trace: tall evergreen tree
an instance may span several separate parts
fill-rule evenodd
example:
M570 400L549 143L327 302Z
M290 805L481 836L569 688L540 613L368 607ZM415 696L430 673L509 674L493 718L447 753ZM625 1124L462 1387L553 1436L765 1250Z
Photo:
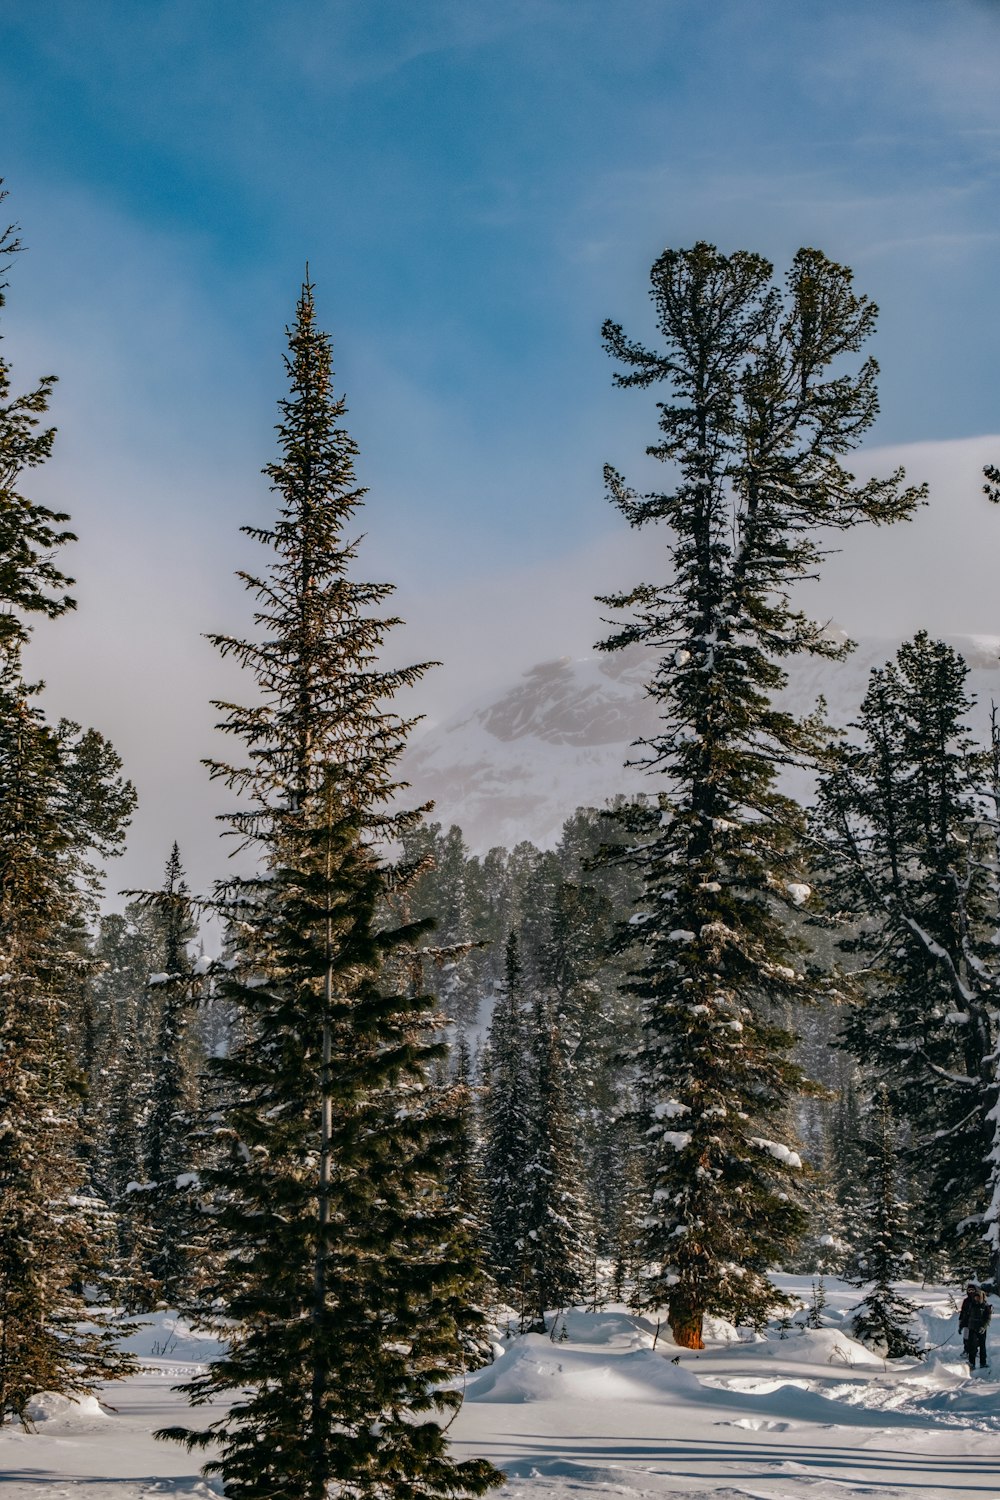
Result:
M389 931L378 924L392 874L380 850L409 820L386 807L397 789L391 775L407 726L385 705L423 669L382 670L376 656L391 621L379 616L390 586L357 582L350 575L356 544L344 538L362 497L354 476L355 446L341 424L346 406L332 392L330 340L316 328L312 287L303 286L289 340L289 396L281 403L280 457L265 470L280 501L275 525L246 529L273 553L266 574L243 576L256 600L261 640L218 637L219 648L249 669L256 691L254 707L223 704L224 729L244 742L245 762L212 769L248 799L230 818L234 832L260 849L261 875L232 883L220 894L242 947L227 990L245 1014L246 1043L213 1065L229 1096L221 1127L229 1156L203 1175L215 1205L205 1303L226 1326L229 1351L186 1387L195 1405L235 1391L237 1400L203 1432L169 1429L191 1446L219 1441L222 1456L208 1465L233 1497L323 1500L334 1487L346 1495L411 1497L482 1492L501 1478L484 1460L454 1461L436 1415L461 1401L447 1381L463 1367L463 1338L480 1320L468 1297L471 1274L458 1212L447 1204L443 1177L449 1127L428 1070L447 1051L430 995L389 990L383 981L426 923Z
M967 1268L982 1267L981 1241L975 1231L987 1204L986 1159L993 1139L989 1114L995 1099L993 1055L998 974L992 937L997 925L996 877L983 797L989 781L988 756L975 745L965 725L970 708L966 664L956 651L922 632L901 647L894 661L872 673L853 738L838 747L820 784L817 824L828 848L828 886L833 904L862 926L846 947L863 955L864 967L844 1030L846 1040L869 1074L887 1090L890 1108L909 1127L925 1190L924 1239L965 1260Z
M190 1212L187 1201L197 1176L192 1171L191 1139L197 1102L197 1079L189 1032L197 982L189 948L197 932L190 895L183 869L176 841L166 863L163 887L149 900L161 930L160 969L148 979L157 996L159 1012L156 1040L152 1049L149 1111L143 1134L143 1158L145 1177L141 1201L148 1221L148 1275L160 1298L173 1305L180 1299L187 1268L183 1245Z
M523 979L517 936L509 933L505 954L506 974L494 1001L484 1062L483 1115L483 1184L486 1212L488 1260L489 1270L500 1288L520 1306L525 1299L523 1251L526 1204L525 1172L531 1149L530 1103Z
M149 977L160 961L160 938L151 912L130 901L123 913L108 913L99 918L94 946L95 973L91 982L99 1021L100 1043L97 1074L89 1087L89 1114L95 1142L90 1175L95 1193L115 1211L115 1242L110 1250L107 1270L113 1286L113 1299L130 1312L149 1308L155 1299L146 1264L149 1228L141 1206L143 1194L134 1191L145 1181L142 1141L150 1089L150 1028L145 1006Z
M548 1309L562 1309L582 1298L592 1262L589 1206L585 1203L575 1145L574 1122L566 1089L566 1067L554 1018L545 992L539 988L534 999L529 1034L530 1094L531 1105L520 1252L524 1271L526 1302L524 1314L530 1327L546 1332L545 1314Z
M885 1085L879 1085L872 1104L865 1173L867 1191L864 1207L864 1232L855 1263L848 1271L857 1284L869 1288L852 1322L855 1336L893 1358L916 1354L921 1350L910 1329L915 1306L897 1290L896 1281L912 1276L913 1256L909 1246L908 1208L899 1191L897 1130Z
M101 736L69 722L48 725L22 672L21 649L29 637L31 616L57 617L73 606L52 553L72 536L60 527L67 517L25 498L17 489L21 476L47 459L55 431L41 427L54 382L48 377L26 396L13 396L10 365L0 358L0 985L0 1424L11 1414L23 1419L28 1398L41 1389L78 1393L125 1372L128 1361L114 1353L112 1331L99 1316L87 1326L80 1284L100 1274L102 1228L89 1212L87 1140L82 1121L86 1079L75 1056L85 1037L93 1043L93 1018L80 1005L90 961L84 938L97 887L94 859L117 852L135 799L116 754ZM0 232L0 258L19 248L13 229Z
M643 645L659 658L648 688L659 708L661 729L640 747L640 761L667 782L656 804L632 810L630 858L644 874L644 891L631 933L639 949L629 986L644 1007L644 1039L637 1058L646 1105L652 1188L645 1255L657 1268L647 1295L667 1302L674 1338L698 1348L705 1311L759 1320L775 1298L766 1268L785 1252L803 1226L796 1185L797 1154L788 1145L789 1105L800 1078L788 1055L792 1037L774 1017L811 996L803 964L782 920L781 907L803 891L800 810L774 787L779 768L811 759L818 747L815 725L798 721L774 701L785 680L783 662L800 651L832 658L840 649L789 603L790 589L819 566L822 533L908 517L919 497L898 475L857 485L840 461L872 423L877 409L874 360L851 373L843 366L872 332L877 309L853 290L851 272L811 249L797 253L782 294L764 258L698 243L691 251L666 250L652 268L652 294L663 348L655 351L629 340L617 323L604 324L605 347L626 370L615 378L621 386L661 386L660 439L648 452L678 474L675 489L639 495L611 467L605 472L610 496L634 527L661 524L668 530L664 582L649 582L603 601L630 614L604 649Z
M28 1398L41 1389L74 1393L92 1390L95 1381L119 1376L129 1365L112 1350L113 1334L101 1318L88 1330L79 1326L88 1315L78 1289L84 1279L99 1280L106 1248L102 1226L87 1213L87 1164L80 1118L85 1084L72 1047L74 1010L79 998L80 951L75 938L82 896L74 877L79 854L92 843L111 854L118 838L96 834L85 820L77 821L68 792L70 747L45 722L18 673L12 649L0 676L0 945L4 1001L0 1015L0 1321L0 1422L10 1413L22 1418ZM105 787L112 801L121 786Z

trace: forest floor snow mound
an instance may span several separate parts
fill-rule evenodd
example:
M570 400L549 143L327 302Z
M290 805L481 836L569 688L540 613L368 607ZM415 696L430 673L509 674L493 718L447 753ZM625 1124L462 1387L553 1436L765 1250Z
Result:
M668 1343L655 1350L641 1346L650 1336L634 1326L630 1335L605 1316L576 1313L572 1324L577 1337L586 1332L585 1318L592 1317L599 1340L592 1345L530 1333L513 1340L495 1363L476 1373L467 1384L466 1401L496 1404L555 1402L635 1403L707 1408L740 1414L760 1422L789 1421L861 1426L910 1425L922 1422L920 1415L888 1410L882 1402L865 1403L863 1386L847 1388L851 1399L844 1400L843 1371L855 1364L871 1371L884 1369L883 1362L836 1330L807 1330L794 1340L725 1346L696 1355ZM808 1378L818 1365L825 1370L819 1379ZM775 1356L783 1354L780 1371L775 1368Z
M30 1398L25 1409L26 1420L36 1426L45 1423L71 1427L81 1424L88 1424L94 1420L105 1421L110 1414L94 1395L81 1395L74 1398L54 1392L41 1392Z
M811 1278L781 1276L778 1284L792 1299L789 1315L771 1324L764 1337L713 1319L707 1348L698 1352L677 1348L663 1323L616 1306L594 1313L571 1309L555 1319L555 1341L537 1334L505 1341L494 1365L469 1374L467 1400L448 1431L458 1458L488 1457L509 1475L502 1500L750 1500L996 1500L1000 1492L1000 1385L967 1374L957 1341L957 1305L948 1289L903 1288L920 1307L914 1325L930 1346L927 1360L882 1361L849 1337L858 1289L830 1279L819 1298ZM128 1340L141 1366L133 1376L100 1392L103 1411L56 1401L30 1432L13 1423L0 1430L0 1495L6 1500L156 1500L217 1500L219 1485L198 1476L199 1457L152 1437L163 1426L198 1424L220 1415L220 1408L192 1414L176 1385L212 1357L217 1341L173 1313L159 1312Z

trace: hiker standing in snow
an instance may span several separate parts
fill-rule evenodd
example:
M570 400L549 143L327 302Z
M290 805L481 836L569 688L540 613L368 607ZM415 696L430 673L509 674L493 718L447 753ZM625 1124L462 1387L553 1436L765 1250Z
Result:
M987 1331L992 1314L992 1308L981 1286L971 1282L967 1286L967 1294L962 1303L959 1316L959 1328L963 1336L971 1373L975 1371L977 1351L981 1368L987 1368L986 1343Z

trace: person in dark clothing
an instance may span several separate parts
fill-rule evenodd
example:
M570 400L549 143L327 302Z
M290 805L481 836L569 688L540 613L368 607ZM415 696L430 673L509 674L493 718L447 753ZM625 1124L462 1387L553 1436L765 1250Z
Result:
M967 1287L967 1294L961 1306L959 1317L959 1328L962 1332L971 1373L976 1369L977 1353L981 1369L987 1367L986 1345L987 1331L992 1314L992 1308L982 1287L970 1282Z

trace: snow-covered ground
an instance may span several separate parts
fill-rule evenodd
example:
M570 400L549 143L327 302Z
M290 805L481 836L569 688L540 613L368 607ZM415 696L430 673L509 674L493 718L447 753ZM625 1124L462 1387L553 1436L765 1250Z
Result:
M677 1350L662 1330L653 1349L655 1324L618 1309L565 1315L565 1340L532 1335L506 1343L495 1364L469 1377L464 1405L451 1433L459 1454L486 1454L508 1474L507 1500L586 1500L606 1495L711 1497L715 1500L849 1500L853 1497L966 1500L1000 1495L1000 1385L979 1376L971 1380L961 1357L954 1303L947 1291L906 1290L922 1306L920 1321L930 1352L925 1360L885 1363L845 1335L842 1325L858 1293L833 1282L823 1326L745 1343L726 1324L713 1324L708 1348L698 1355ZM103 1392L106 1406L91 1400L76 1406L51 1396L37 1400L33 1434L9 1427L0 1432L0 1492L5 1500L136 1500L142 1497L208 1497L216 1491L197 1475L197 1461L175 1445L156 1443L151 1432L160 1425L186 1418L187 1407L170 1389L212 1355L214 1346L178 1319L160 1315L129 1343L142 1358L143 1372ZM812 1286L808 1278L778 1278L786 1289L808 1301Z

